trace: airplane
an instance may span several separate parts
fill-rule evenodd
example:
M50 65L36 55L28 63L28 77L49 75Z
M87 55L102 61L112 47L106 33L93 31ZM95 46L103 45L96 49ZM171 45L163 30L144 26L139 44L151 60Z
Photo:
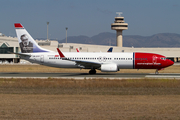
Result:
M174 64L174 62L166 58L165 56L153 53L133 52L99 52L95 53L91 52L61 52L58 47L57 50L58 52L51 51L40 47L26 30L20 23L15 23L14 25L15 27L17 36L21 50L21 53L13 53L20 56L20 58L24 59L31 62L36 63L47 66L55 67L60 68L73 68L86 69L90 69L89 74L96 74L96 70L99 70L103 72L116 72L120 70L121 69L156 69L155 75L156 74L158 74L158 71Z

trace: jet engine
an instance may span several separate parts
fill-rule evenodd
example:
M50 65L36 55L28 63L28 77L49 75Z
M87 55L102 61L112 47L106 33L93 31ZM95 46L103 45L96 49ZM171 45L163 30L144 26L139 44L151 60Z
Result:
M101 67L101 71L104 72L117 72L118 70L118 68L116 64L102 64Z

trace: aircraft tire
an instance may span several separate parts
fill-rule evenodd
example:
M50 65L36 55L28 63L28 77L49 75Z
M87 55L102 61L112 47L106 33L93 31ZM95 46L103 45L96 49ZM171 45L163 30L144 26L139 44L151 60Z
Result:
M89 74L96 74L96 70L94 69L93 69L89 71Z

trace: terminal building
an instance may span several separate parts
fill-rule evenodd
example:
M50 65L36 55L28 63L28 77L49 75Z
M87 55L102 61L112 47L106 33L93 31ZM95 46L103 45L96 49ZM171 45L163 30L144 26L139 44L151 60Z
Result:
M78 48L80 52L107 52L107 50L111 47L113 47L113 52L144 52L155 53L163 55L172 60L175 62L178 62L180 57L180 48L141 48L127 47L123 47L123 40L122 31L128 29L128 24L126 23L124 23L124 17L120 16L116 16L115 19L114 23L111 24L111 29L117 31L117 46L111 46L95 45L85 44L65 43L58 43L58 41L52 40L51 41L47 40L36 40L37 43L43 48L51 50L56 52L56 48L60 48L62 52L76 52L76 48ZM0 33L0 63L20 63L25 61L21 60L20 60L19 56L14 54L9 53L11 52L15 52L16 53L21 52L18 41L19 40L15 37L10 37L3 35L5 34Z

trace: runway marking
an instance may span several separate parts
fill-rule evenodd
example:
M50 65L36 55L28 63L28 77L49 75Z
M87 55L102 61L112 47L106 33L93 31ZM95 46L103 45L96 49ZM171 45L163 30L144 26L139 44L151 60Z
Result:
M157 75L166 75L170 74L179 75L180 73L160 73ZM155 75L155 73L154 73L150 73L148 74Z
M154 75L147 75L144 77L151 78L176 78L180 79L180 76L166 76Z

